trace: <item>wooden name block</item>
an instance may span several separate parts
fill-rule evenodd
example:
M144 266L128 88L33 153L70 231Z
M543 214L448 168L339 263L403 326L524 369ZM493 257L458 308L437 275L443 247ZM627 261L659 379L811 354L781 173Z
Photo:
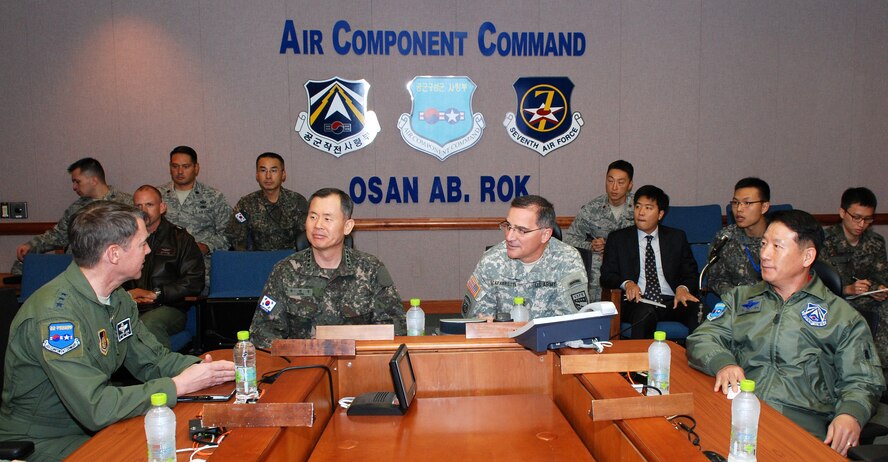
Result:
M560 356L561 362L561 374L605 373L637 371L649 369L649 361L647 352L630 353L610 353L606 352L601 354L591 353L587 354L565 355Z
M487 322L483 323L466 323L466 339L485 338L508 338L510 333L526 324L526 322Z
M693 415L694 406L692 392L659 396L640 396L636 397L593 400L589 414L593 421L604 421L649 417L680 415Z
M272 341L271 355L276 356L355 356L356 352L356 341L353 339L277 339Z
M315 339L341 339L364 340L394 340L394 324L386 324L384 325L347 325L317 326Z
M313 403L256 403L254 404L204 404L202 414L202 426L207 427L312 427L314 422L314 414Z

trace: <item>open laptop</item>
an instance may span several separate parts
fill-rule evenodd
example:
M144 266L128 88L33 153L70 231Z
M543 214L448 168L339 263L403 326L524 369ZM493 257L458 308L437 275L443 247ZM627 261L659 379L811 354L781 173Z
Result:
M417 386L411 360L408 351L406 344L401 344L389 362L389 366L395 392L372 392L363 394L355 398L347 411L347 415L402 415L407 412L416 394Z

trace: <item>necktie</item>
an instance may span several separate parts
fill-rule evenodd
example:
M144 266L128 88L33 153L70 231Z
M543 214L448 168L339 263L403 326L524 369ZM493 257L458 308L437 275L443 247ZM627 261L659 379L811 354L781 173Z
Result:
M644 267L645 275L645 287L644 298L657 302L661 302L661 292L657 270L655 256L652 244L653 236L651 235L644 236L647 240L645 256L645 263Z

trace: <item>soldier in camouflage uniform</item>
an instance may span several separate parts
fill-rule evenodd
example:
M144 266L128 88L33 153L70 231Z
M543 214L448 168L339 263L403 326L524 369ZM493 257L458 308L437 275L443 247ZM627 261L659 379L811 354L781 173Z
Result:
M184 228L193 236L202 252L205 262L207 286L209 281L210 267L210 254L215 250L228 250L230 246L225 231L232 210L221 192L196 180L200 170L195 149L187 146L177 146L170 154L170 171L172 182L156 187L161 193L167 206L166 219L175 225Z
M874 193L869 188L850 188L843 193L839 212L842 222L825 230L824 253L827 260L836 268L842 279L843 291L850 304L862 314L869 325L884 369L888 366L888 291L861 296L862 293L885 288L888 283L888 258L886 254L885 239L871 229L877 203Z
M601 288L599 284L600 271L606 239L610 232L633 225L633 208L629 204L633 204L633 196L631 192L634 168L628 161L618 160L609 164L606 176L606 194L597 197L582 207L564 236L564 242L578 248L590 250L591 259L588 271L590 300L599 300L601 296Z
M462 308L463 317L496 317L497 313L510 313L514 297L523 297L530 314L530 319L575 313L581 307L590 302L587 290L587 276L581 259L576 249L556 239L551 239L555 218L555 213L551 203L542 197L530 195L513 200L506 220L499 225L505 233L505 240L485 252L468 281Z
M127 193L118 191L111 186L107 185L103 166L94 158L83 158L70 165L67 170L71 175L74 191L80 197L66 209L55 227L21 245L17 249L17 261L11 270L13 274L21 274L21 264L26 253L42 253L61 248L68 248L68 228L71 217L83 207L96 200L106 200L132 205L132 196Z
M297 238L304 229L308 205L306 199L300 194L282 187L282 183L286 181L286 172L283 158L275 153L268 152L260 155L256 161L256 179L261 189L245 196L239 200L228 223L227 236L234 250L274 250L295 248Z
M265 285L250 328L251 338L256 345L263 348L270 348L271 341L278 338L312 338L316 325L369 324L394 324L396 336L406 334L405 314L400 296L384 264L372 255L345 247L344 238L353 230L354 222L351 218L353 203L347 194L338 189L326 188L314 193L311 198L306 225L308 239L312 247L296 253L276 264Z
M760 253L762 237L767 226L766 216L770 203L770 187L765 181L754 177L748 177L737 182L731 202L731 211L735 220L735 224L730 225L717 232L713 240L713 244L726 236L728 240L721 249L719 258L708 270L707 287L717 295L721 296L737 286L754 284L761 281L760 266Z

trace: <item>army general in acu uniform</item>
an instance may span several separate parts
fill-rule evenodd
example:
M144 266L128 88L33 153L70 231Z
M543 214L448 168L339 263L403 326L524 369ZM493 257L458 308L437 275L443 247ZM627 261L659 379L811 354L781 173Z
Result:
M267 152L258 156L256 163L256 179L260 186L260 190L250 193L239 200L229 221L227 231L228 239L234 250L242 251L247 250L263 251L296 248L296 239L304 229L308 205L306 200L301 194L282 187L287 177L283 158L275 153Z
M86 206L74 216L69 228L69 241L74 260L66 271L42 287L29 298L13 320L6 358L2 403L0 407L0 441L32 440L37 448L28 461L61 460L86 441L95 432L119 420L144 414L150 406L149 398L152 393L165 392L171 405L176 405L175 397L234 379L234 364L229 361L215 361L173 353L163 347L139 320L137 305L120 284L139 276L145 256L151 251L147 243L148 233L140 212L132 206L105 201L96 201ZM115 386L110 381L111 375L122 366L143 383L131 386ZM123 444L145 444L135 440Z
M252 341L259 347L269 348L272 340L279 338L312 338L316 325L369 324L394 324L396 335L406 334L405 314L400 297L384 264L372 255L345 247L344 238L353 230L354 222L351 218L353 203L346 193L338 189L326 188L313 193L310 201L306 229L311 247L284 259L275 266L266 283L250 328Z
M586 271L578 252L575 248L552 237L555 220L554 208L548 200L539 196L531 195L520 197L512 201L506 220L499 225L505 234L505 240L486 251L468 280L462 308L463 317L496 317L497 313L508 313L513 306L514 297L524 297L531 319L575 313L577 309L589 303Z

